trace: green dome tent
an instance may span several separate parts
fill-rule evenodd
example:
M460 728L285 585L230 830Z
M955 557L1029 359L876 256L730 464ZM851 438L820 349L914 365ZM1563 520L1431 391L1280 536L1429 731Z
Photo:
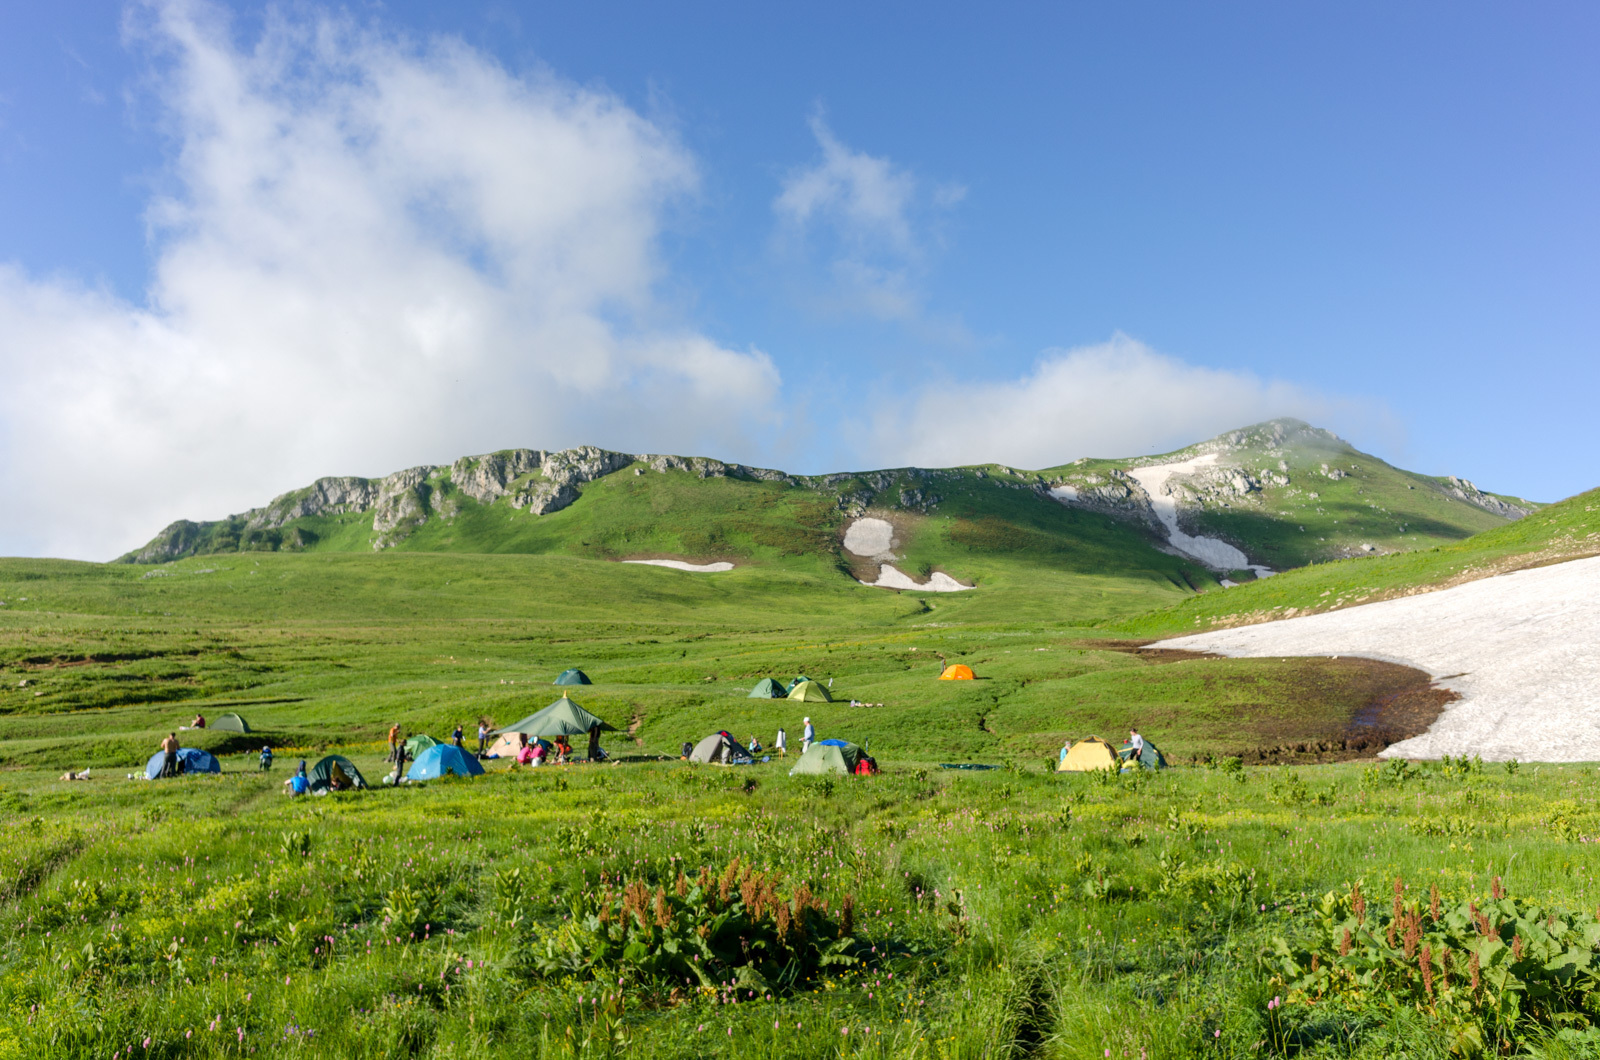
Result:
M252 730L246 721L238 713L226 713L210 723L209 728L214 731L242 733L249 734Z
M591 685L592 681L581 669L571 668L562 672L552 684L559 686Z
M337 771L347 779L353 789L364 789L368 786L363 776L352 761L341 755L334 754L322 758L307 773L311 791L315 794L323 794L330 791Z
M1153 770L1169 768L1163 753L1148 740L1144 740L1142 755L1135 761L1132 757L1132 745L1125 745L1118 750L1118 754L1123 764L1122 768L1141 768Z
M831 697L825 687L816 681L807 679L799 682L786 694L789 700L804 702L832 702Z
M819 743L813 744L803 753L790 771L790 775L820 775L832 773L842 775L852 775L860 761L865 757L865 752L858 744L839 742L824 744Z
M803 674L795 677L785 686L785 694L786 694L802 683L810 680L810 678Z
M598 724L603 731L616 731L614 727L564 695L559 699L542 710L496 732L497 736L512 733L525 733L531 737L582 736L587 734L593 725Z
M407 756L414 760L418 754L440 742L425 734L416 734L404 740L404 745Z
M772 678L765 678L756 685L747 698L784 698L787 693L785 686L780 682Z

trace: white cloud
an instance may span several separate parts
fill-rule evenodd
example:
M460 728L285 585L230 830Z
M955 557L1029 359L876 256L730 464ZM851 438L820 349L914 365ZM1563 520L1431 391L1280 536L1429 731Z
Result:
M965 339L965 332L957 322L929 322L920 287L934 244L935 215L958 204L966 189L954 183L927 188L914 176L888 159L852 149L839 140L819 113L809 123L822 155L815 163L792 173L784 180L772 206L780 222L780 245L804 258L814 253L827 261L821 292L810 299L817 308L833 314L843 313L908 324L931 337Z
M662 211L697 188L695 162L677 141L612 96L543 74L516 76L458 41L409 42L332 16L272 17L260 40L241 49L216 9L177 0L142 11L132 37L160 66L156 91L173 133L172 192L150 206L155 277L142 305L69 281L0 266L0 486L0 551L104 558L140 543L175 517L220 517L328 473L373 474L510 445L558 446L588 441L628 448L743 448L743 409L770 409L780 381L773 363L759 351L731 351L671 319L653 295Z
M877 466L917 465L934 466L995 462L1026 468L1053 467L1081 456L1114 457L1169 451L1238 427L1282 415L1325 421L1337 404L1290 384L1262 380L1250 374L1195 366L1158 352L1119 334L1103 344L1047 352L1029 374L1017 379L931 383L897 402L882 402L861 445Z

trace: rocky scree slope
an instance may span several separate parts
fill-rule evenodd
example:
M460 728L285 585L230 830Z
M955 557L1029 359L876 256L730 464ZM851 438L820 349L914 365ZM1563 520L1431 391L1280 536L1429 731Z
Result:
M1453 541L1531 509L1532 505L1480 492L1461 480L1434 480L1397 470L1302 422L1282 420L1234 432L1167 456L1129 461L1084 460L1040 473L996 465L943 469L910 468L804 476L705 458L623 453L587 446L557 451L514 449L403 470L382 478L329 477L276 498L263 507L208 523L179 520L121 561L157 564L192 555L240 551L389 549L398 545L466 551L539 550L510 540L520 519L546 517L572 508L593 484L621 475L646 486L661 476L765 485L804 504L769 511L767 518L807 521L812 536L830 540L835 551L849 522L870 512L903 513L913 521L943 512L969 519L998 518L1037 501L1042 520L1066 507L1133 525L1146 544L1227 573L1227 565L1174 548L1172 530L1157 513L1158 501L1186 531L1210 535L1267 568L1278 569L1315 559ZM695 513L696 495L677 490L654 508L685 524L722 518L711 505ZM1192 472L1167 475L1159 498L1152 498L1134 475L1144 468L1198 458L1208 461ZM1385 500L1381 514L1402 529L1386 535L1364 523L1372 498ZM477 518L477 536L443 537L439 531L464 515ZM1286 549L1280 542L1308 536L1317 540ZM485 529L485 510L506 513ZM1347 508L1360 508L1363 519L1340 518ZM608 503L617 493L603 490L592 503Z

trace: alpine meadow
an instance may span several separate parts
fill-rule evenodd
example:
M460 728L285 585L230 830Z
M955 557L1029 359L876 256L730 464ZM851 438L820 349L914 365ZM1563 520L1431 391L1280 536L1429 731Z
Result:
M1425 671L1366 657L1227 658L1149 646L1151 634L1267 620L1593 554L1600 536L1592 493L1549 507L1402 472L1298 421L1273 421L1166 456L1028 471L995 466L800 477L701 459L514 450L375 480L327 479L241 516L177 524L115 563L0 560L0 796L8 807L0 1056L822 1056L936 1057L1582 1055L1592 1042L1600 920L1588 841L1600 831L1593 767L1374 758L1387 744L1424 732L1454 696ZM421 781L391 762L389 727L444 743L457 726L550 737L528 719L563 695L605 721L603 761L495 757ZM1160 753L1107 770L1059 770L1064 745L1136 729ZM179 739L220 764L146 782L146 758L197 714L213 720ZM876 771L812 771L801 748L805 720ZM285 779L334 753L353 789L285 798ZM724 732L732 752L705 765L681 759L679 746ZM1223 571L1203 561L1224 544L1244 557ZM1188 533L1165 521L1153 497L1171 498ZM1176 479L1147 492L1148 471L1176 467ZM802 675L820 690L802 699L783 694ZM570 667L589 684L551 686Z
M242 0L0 2L0 1060L1600 1060L1600 355L1600 4L716 4Z

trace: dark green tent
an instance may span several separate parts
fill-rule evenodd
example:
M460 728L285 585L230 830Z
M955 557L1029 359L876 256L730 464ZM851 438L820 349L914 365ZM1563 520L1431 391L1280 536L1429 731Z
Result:
M430 736L423 734L416 734L404 740L404 746L408 757L414 760L418 754L440 742Z
M580 669L573 668L563 671L552 684L559 686L586 685L592 684L590 678Z
M368 786L363 776L352 761L341 755L334 754L321 758L308 772L308 778L312 792L316 794L322 794L330 791L336 768L343 773L355 789L364 789Z
M496 731L497 736L512 733L524 733L531 737L582 736L587 734L593 725L598 724L602 731L616 731L613 727L563 694L561 699L516 723Z
M837 743L827 744L813 743L800 757L796 764L790 771L790 775L818 775L832 773L851 776L865 754L863 748L852 743L843 743L843 747Z
M210 723L209 728L214 731L219 731L241 733L248 733L252 731L247 722L238 713L226 713Z
M1123 768L1142 768L1154 770L1168 768L1168 764L1162 752L1149 740L1145 740L1143 746L1143 752L1137 762L1132 761L1132 745L1125 745L1119 749L1118 754L1123 763Z
M754 688L747 698L784 698L787 693L785 686L780 682L772 678L764 678Z
M786 694L802 683L811 680L804 674L795 676L785 687L785 694Z

